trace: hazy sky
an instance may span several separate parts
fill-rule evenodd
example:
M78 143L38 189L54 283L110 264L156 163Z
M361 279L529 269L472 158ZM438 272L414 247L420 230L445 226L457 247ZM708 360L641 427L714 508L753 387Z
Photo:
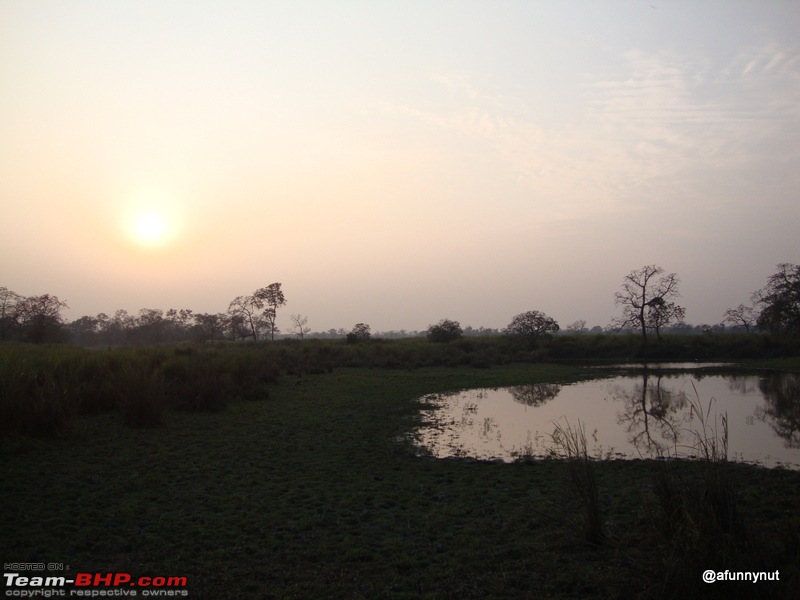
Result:
M24 295L52 293L69 302L68 319L126 308L190 308L200 312L224 312L232 298L281 281L288 302L277 321L287 331L290 313L304 313L315 331L367 322L375 330L422 329L446 316L471 326L504 327L519 311L541 310L565 326L580 318L603 326L620 313L612 299L628 271L653 262L678 275L688 323L718 323L726 309L747 301L781 262L800 263L800 2L788 1L434 1L355 2L1 0L0 13L0 284Z

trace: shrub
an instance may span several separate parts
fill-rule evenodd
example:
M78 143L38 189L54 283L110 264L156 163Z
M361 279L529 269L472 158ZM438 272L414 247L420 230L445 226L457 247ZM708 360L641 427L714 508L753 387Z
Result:
M429 326L427 333L427 339L432 342L443 343L459 339L463 336L463 331L458 321L443 319L437 324Z

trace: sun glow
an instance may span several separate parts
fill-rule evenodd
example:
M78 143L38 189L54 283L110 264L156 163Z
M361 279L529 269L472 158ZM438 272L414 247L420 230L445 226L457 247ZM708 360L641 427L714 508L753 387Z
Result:
M124 225L129 239L138 245L145 248L154 249L163 247L174 241L179 232L178 221L174 203L160 195L149 194L145 197L139 197L128 207L123 217Z
M139 215L136 219L134 225L134 230L137 240L146 245L160 245L165 241L168 231L168 227L163 215L153 212L147 212Z

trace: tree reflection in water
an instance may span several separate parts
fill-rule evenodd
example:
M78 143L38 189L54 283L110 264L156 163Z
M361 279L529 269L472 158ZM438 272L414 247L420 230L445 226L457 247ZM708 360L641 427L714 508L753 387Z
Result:
M766 405L756 408L756 417L765 423L769 420L774 432L785 441L785 446L789 448L800 448L800 375L787 373L773 373L759 378L759 387Z
M507 388L515 401L528 406L541 406L558 395L561 390L561 386L557 384L538 383L540 384L534 384L514 386Z
M728 427L730 423L732 459L774 466L780 464L800 468L800 374L779 373L764 375L737 373L668 371L655 367L633 373L571 384L542 383L505 388L469 390L426 396L427 424L414 435L437 456L473 456L478 458L512 460L522 457L543 457L552 455L552 433L554 424L566 418L570 422L582 421L593 434L588 439L592 456L599 458L667 458L728 455Z
M641 375L641 382L630 388L626 386L615 386L612 390L612 397L622 402L623 408L618 415L618 424L625 427L629 441L642 458L677 456L678 444L683 427L691 418L691 411L685 411L688 404L688 398L685 392L666 389L662 384L665 375L657 373L653 376L646 368Z

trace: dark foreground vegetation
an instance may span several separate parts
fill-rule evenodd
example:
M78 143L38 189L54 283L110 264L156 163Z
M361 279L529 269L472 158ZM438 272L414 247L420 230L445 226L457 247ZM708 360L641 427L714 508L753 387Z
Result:
M272 386L283 377L326 373L340 368L418 369L424 367L468 367L485 369L511 363L561 362L566 363L650 361L687 361L775 359L800 355L800 337L763 334L668 335L658 342L644 345L635 335L575 335L556 336L531 347L525 340L506 336L463 338L442 344L419 338L387 340L371 339L356 344L340 340L286 340L258 343L233 342L96 350L56 345L0 344L0 430L47 437L61 434L72 416L114 411L120 413L125 423L134 426L155 426L161 424L166 410L217 412L238 399L266 399Z
M0 401L2 405L2 536L5 562L63 562L76 571L124 571L139 575L187 576L190 598L797 598L800 592L800 473L729 463L712 450L705 460L693 462L591 461L574 451L569 458L503 464L465 460L437 460L421 455L406 438L419 418L415 399L429 393L461 388L575 380L585 376L585 360L752 359L799 371L797 340L759 335L667 337L644 350L635 336L560 336L533 350L505 338L463 339L441 345L417 339L354 343L315 340L102 350L10 344L0 346ZM780 572L780 581L701 583L706 570Z

